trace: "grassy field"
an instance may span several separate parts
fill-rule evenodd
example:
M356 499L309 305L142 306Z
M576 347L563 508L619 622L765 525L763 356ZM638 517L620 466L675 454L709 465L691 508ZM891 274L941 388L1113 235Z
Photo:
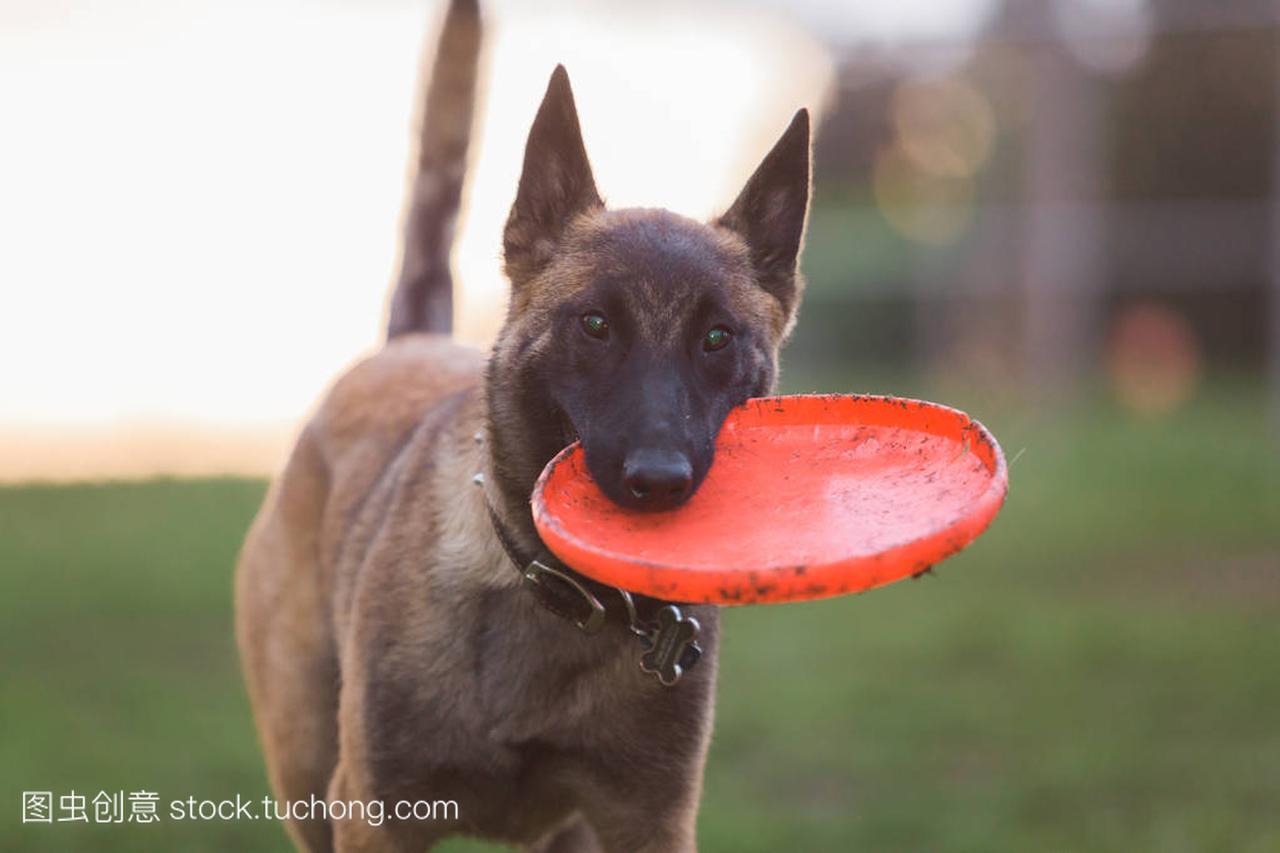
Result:
M1253 395L1223 392L1163 421L1135 421L1101 403L1055 420L983 412L1014 462L1010 502L988 535L932 577L841 600L733 611L727 615L717 726L699 828L703 851L1280 850L1280 458ZM21 791L155 791L164 813L171 799L264 796L267 791L239 679L230 629L230 573L239 541L264 491L263 482L223 480L1 489L0 498L0 851L286 850L281 827L263 820L111 826L19 824ZM489 849L462 842L449 850Z

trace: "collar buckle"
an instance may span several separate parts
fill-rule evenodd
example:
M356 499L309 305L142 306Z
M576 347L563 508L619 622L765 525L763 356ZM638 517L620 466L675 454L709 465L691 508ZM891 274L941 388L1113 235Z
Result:
M525 568L522 574L522 585L533 592L548 609L572 621L585 634L591 635L599 632L606 620L606 610L603 604L588 588L575 578L534 558Z

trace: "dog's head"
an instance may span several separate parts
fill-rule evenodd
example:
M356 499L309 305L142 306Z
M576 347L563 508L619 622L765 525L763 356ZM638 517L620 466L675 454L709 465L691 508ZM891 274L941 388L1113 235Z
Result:
M512 288L509 314L491 365L491 380L519 382L527 397L539 398L567 436L579 435L593 479L613 501L632 508L661 509L677 506L694 493L711 465L716 436L728 411L751 396L769 393L774 385L778 351L792 325L803 285L796 270L811 184L808 112L800 111L727 212L707 225L661 210L607 210L597 192L582 138L568 77L561 66L554 73L528 138L521 180L504 234L505 266Z

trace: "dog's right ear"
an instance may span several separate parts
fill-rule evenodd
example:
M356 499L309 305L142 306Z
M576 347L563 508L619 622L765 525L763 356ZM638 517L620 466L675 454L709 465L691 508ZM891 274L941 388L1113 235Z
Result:
M539 273L551 259L569 222L580 213L602 206L582 139L579 122L567 72L561 64L553 73L529 134L517 196L506 224L504 235L505 270L514 287L518 287Z
M793 322L803 283L797 272L797 261L804 233L811 183L810 117L807 109L801 109L795 115L785 132L759 166L729 210L716 223L737 233L747 242L762 287L777 299L787 318L787 327Z

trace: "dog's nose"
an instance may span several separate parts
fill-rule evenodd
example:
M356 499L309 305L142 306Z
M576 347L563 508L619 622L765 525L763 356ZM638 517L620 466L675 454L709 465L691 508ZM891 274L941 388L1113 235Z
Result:
M691 491L693 476L691 463L685 455L677 451L642 449L628 454L623 463L623 484L643 509L665 509L675 507L688 497Z

